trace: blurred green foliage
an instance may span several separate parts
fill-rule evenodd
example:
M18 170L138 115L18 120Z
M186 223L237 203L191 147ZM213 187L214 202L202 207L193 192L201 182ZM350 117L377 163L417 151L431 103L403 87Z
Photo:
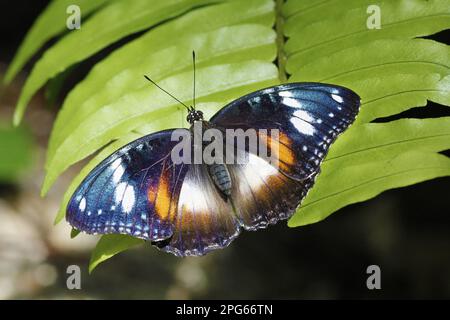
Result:
M7 124L4 121L0 121L0 183L16 183L21 174L30 166L32 159L32 139L30 133L22 127L13 128L12 126Z

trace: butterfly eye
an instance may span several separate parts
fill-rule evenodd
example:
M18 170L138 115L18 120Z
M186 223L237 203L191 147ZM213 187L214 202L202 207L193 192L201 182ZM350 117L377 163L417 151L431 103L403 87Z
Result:
M195 123L193 122L195 121L199 121L203 119L203 113L201 111L197 110L193 110L189 112L186 118L187 121L191 124Z
M191 125L193 123L195 119L194 118L192 113L190 111L186 117L187 123L188 121Z

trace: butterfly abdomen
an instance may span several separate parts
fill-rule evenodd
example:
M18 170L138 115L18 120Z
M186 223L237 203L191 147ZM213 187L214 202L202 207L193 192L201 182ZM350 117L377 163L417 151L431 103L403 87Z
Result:
M213 165L208 165L208 170L211 177L214 183L218 189L228 196L231 194L231 186L232 188L231 178L227 168L226 165L222 164L211 164Z

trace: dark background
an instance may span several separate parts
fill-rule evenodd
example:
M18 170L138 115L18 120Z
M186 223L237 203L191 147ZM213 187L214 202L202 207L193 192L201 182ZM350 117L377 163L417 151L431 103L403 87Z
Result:
M122 254L103 264L89 277L86 270L92 243L80 248L73 248L78 240L63 239L71 245L64 247L48 235L53 232L50 219L38 232L46 249L45 259L34 262L21 263L17 268L12 264L0 271L0 298L230 298L234 299L303 298L450 298L450 213L448 208L450 179L446 177L401 189L388 191L374 199L342 209L320 223L300 228L289 228L283 223L260 232L245 232L228 248L201 258L180 259L157 251L148 245ZM3 73L33 21L46 5L47 1L16 1L0 4L0 53L1 73ZM42 163L37 161L36 168L17 186L0 186L0 209L13 211L34 226L36 216L22 213L20 209L29 204L32 191L38 193L40 181L34 181L35 189L30 181L42 179ZM40 154L44 152L53 117L58 109L45 107L40 96L33 100L42 106L27 116L28 124L33 130ZM28 67L1 98L0 117L9 117L20 87L29 68ZM66 267L71 264L81 265L83 271L82 291L70 291L66 289ZM402 115L411 117L450 116L449 108L430 103L426 109L414 109ZM382 275L382 290L368 290L366 286L366 267L372 264L380 265ZM52 198L40 199L36 193L35 203L46 202L51 203L37 206L55 214L61 192ZM92 61L88 61L75 73L69 77L63 94L87 72ZM0 260L8 252L15 252L14 241L5 245L0 242ZM9 271L19 268L18 280L10 281ZM448 32L443 32L430 38L445 42ZM40 130L36 129L35 119L40 119ZM62 182L63 187L70 181L70 176ZM39 276L45 277L50 281L40 281ZM22 231L17 230L19 240Z

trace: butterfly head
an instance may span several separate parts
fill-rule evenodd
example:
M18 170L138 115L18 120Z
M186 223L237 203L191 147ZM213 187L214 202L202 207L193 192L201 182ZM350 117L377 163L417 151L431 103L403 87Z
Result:
M196 121L202 121L203 119L203 112L199 110L196 110L191 107L187 116L186 119L191 125Z

